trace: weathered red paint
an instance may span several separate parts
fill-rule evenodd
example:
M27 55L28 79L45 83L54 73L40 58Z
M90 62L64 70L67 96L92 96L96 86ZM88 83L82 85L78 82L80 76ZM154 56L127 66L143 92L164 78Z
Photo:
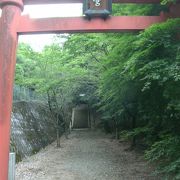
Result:
M24 4L26 5L37 4L60 4L64 3L62 4L67 3L81 3L84 1L82 0L24 0ZM160 0L112 0L113 3L146 3L144 4L148 3L146 4L151 3L160 3Z
M9 1L2 0L0 1L0 5L2 8L2 14L0 22L0 180L7 180L8 178L8 166L9 152L10 130L10 124L12 104L13 81L15 65L16 55L17 35L16 28L21 14L22 2L21 0Z
M133 31L137 31L142 30L146 28L155 23L157 23L162 22L166 20L166 16L127 16L111 17L105 20L99 18L91 19L93 20L88 20L83 17L78 17L56 18L49 18L35 19L31 19L27 16L25 16L21 18L17 31L20 34L27 34L48 33L66 33L87 32L116 32Z
M180 17L180 3L176 4L171 4L169 7L169 13L172 18L175 17Z
M7 5L12 5L17 6L21 9L23 10L23 1L21 0L0 0L0 4L1 8L2 8Z

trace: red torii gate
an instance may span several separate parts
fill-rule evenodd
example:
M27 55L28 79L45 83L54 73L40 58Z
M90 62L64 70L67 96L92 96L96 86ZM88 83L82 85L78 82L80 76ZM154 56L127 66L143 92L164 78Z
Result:
M14 74L16 59L16 50L18 39L19 34L55 33L64 33L87 32L114 32L133 31L137 31L142 30L146 28L155 23L164 22L167 18L176 17L180 17L179 4L171 7L169 14L157 16L129 16L111 17L105 20L98 18L92 19L90 22L82 17L60 18L31 19L27 16L22 16L21 14L24 5L35 4L70 3L82 3L83 0L19 0L0 0L0 7L2 10L2 14L0 20L0 180L7 180L8 176L9 143L10 139L10 124L12 105L13 84ZM160 0L113 0L113 3L160 3Z

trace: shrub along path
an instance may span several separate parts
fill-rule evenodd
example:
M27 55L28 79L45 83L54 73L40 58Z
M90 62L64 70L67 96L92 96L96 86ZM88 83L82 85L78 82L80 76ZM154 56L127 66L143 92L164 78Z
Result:
M156 180L159 178L151 176L152 168L148 167L147 163L143 159L141 155L133 151L127 151L128 144L123 143L118 143L118 141L112 139L107 135L99 131L83 130L85 131L73 131L69 137L68 141L62 138L62 143L61 141L62 148L56 148L56 144L54 143L48 146L35 155L29 157L16 165L16 179L19 180L152 180Z

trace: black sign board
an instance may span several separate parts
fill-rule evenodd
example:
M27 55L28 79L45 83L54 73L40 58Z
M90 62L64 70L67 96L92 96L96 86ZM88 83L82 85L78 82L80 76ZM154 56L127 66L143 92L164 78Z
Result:
M101 17L105 18L111 14L112 10L112 0L84 0L83 9L84 16L85 15L89 17Z

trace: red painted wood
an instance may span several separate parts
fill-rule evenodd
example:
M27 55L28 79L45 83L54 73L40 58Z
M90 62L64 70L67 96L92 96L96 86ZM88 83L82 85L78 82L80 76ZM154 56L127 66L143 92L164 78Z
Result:
M33 19L28 18L28 16L25 16L21 18L19 28L18 26L17 32L20 34L27 34L48 33L66 33L87 32L116 32L133 31L137 31L142 30L152 25L152 24L162 22L166 20L166 17L162 16L133 16L129 17L129 16L110 17L109 19L105 20L97 18L95 19L88 20L83 17L78 17L56 18Z
M2 12L2 16L0 20L0 180L7 180L8 178L8 169L9 153L10 131L10 124L12 104L13 81L16 57L17 34L16 29L21 12L20 7L22 3L21 0L19 0L19 3L19 4L13 5L12 1L6 1L8 2L3 1L3 5ZM16 0L16 4L18 1ZM1 0L0 3L2 2Z
M180 17L180 3L178 4L171 4L169 8L169 13L171 16L172 17Z
M23 1L21 0L0 0L0 4L1 8L4 6L8 5L12 5L17 6L23 10Z
M69 3L81 3L84 1L82 0L24 0L24 4L26 5L35 4L54 4ZM160 0L112 0L114 4L115 3L160 3Z

